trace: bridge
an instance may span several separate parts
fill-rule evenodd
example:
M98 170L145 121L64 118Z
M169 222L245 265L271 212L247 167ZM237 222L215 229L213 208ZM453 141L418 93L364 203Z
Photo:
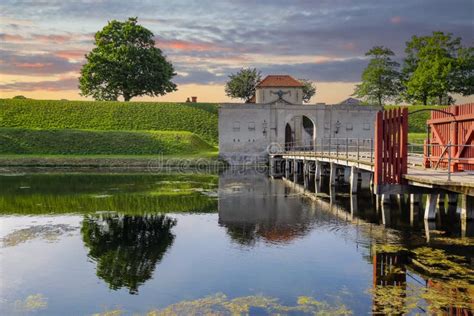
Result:
M428 137L423 144L408 144L408 111L399 109L378 112L375 124L375 134L373 139L339 138L320 138L308 143L294 143L274 144L269 152L270 172L272 177L285 179L302 185L305 190L312 190L316 194L320 193L322 178L327 176L330 188L342 183L349 184L351 194L357 194L358 187L362 185L371 189L382 207L389 202L391 196L409 195L410 204L420 204L423 200L422 195L427 194L424 217L427 221L435 219L438 206L448 196L448 202L459 204L461 219L474 219L474 104L450 107L450 112L443 110L434 110L427 124L429 128Z

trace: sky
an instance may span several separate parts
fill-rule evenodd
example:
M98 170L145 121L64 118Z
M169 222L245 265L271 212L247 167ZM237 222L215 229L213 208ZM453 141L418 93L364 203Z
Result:
M231 100L225 96L224 85L229 75L244 67L258 68L264 75L273 74L289 74L295 77L314 80L318 91L312 102L336 103L350 97L368 61L363 54L374 45L383 45L392 49L399 60L403 59L405 43L414 35L428 35L433 31L444 31L462 37L464 46L472 46L474 41L474 1L470 0L357 0L198 0L137 1L87 0L33 0L23 1L1 0L0 8L0 98L18 95L41 99L86 99L79 95L78 84L79 73L85 54L93 48L94 34L112 20L125 20L129 17L137 17L140 24L151 30L155 35L156 44L173 64L177 73L173 80L178 86L178 91L157 98L143 97L134 100L181 101L196 95L201 102L225 102ZM455 96L458 102L474 102L474 97Z

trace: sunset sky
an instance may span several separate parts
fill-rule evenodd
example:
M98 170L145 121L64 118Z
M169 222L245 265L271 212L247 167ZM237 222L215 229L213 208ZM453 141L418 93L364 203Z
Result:
M257 67L264 74L289 74L295 77L315 80L318 91L312 102L336 103L350 96L367 62L363 55L373 45L385 45L393 50L402 59L405 43L413 35L426 35L438 29L462 37L464 45L472 45L474 38L473 18L474 4L473 0L400 0L396 1L304 0L285 1L217 0L186 1L182 0L153 1L65 0L20 1L2 0L0 7L0 97L11 97L19 94L39 99L82 99L77 88L79 72L86 53L93 47L93 35L111 19L124 20L131 16L137 16L140 23L155 33L157 45L174 65L178 74L174 79L179 91L152 100L163 101L183 101L189 96L198 96L199 101L219 102L229 100L225 95L223 86L229 75L242 67ZM474 100L455 96L459 103Z

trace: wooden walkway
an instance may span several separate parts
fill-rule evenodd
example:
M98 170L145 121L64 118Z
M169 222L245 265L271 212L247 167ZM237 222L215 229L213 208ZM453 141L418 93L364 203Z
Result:
M474 171L469 171L453 173L449 176L447 170L437 169L439 170L423 168L423 155L408 155L408 173L402 177L408 181L408 185L418 187L438 189L474 196ZM278 157L283 159L303 161L317 161L325 163L333 163L340 166L354 167L369 172L374 172L374 158L372 153L367 151L359 152L350 152L338 153L334 152L296 151L286 151L286 152L269 155L271 159Z

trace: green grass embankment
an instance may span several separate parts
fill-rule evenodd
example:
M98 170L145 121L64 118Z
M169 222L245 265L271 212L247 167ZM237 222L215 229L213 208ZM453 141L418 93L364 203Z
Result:
M41 155L154 155L179 155L185 153L189 155L205 152L214 152L215 148L193 133L180 131L101 131L97 130L51 129L45 130L14 128L0 128L0 154Z
M0 127L34 129L72 129L105 130L115 131L119 130L130 131L187 131L195 134L211 144L216 145L218 140L217 105L208 103L169 103L147 102L120 102L76 101L28 100L0 99Z

